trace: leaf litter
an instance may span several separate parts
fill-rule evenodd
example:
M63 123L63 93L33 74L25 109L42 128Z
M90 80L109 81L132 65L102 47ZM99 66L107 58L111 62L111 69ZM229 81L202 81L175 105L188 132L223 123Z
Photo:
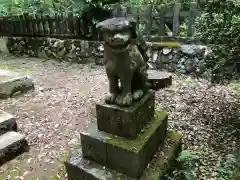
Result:
M57 174L58 178L66 178L66 174L61 175L56 172L51 171L58 160L58 156L70 146L80 142L80 137L79 132L84 130L88 123L92 121L96 115L95 108L95 103L101 101L106 94L108 89L108 84L104 68L91 65L87 65L62 63L54 61L45 61L35 58L17 58L8 56L0 58L0 63L7 67L14 65L14 71L23 72L27 69L35 82L35 90L20 96L0 101L0 105L2 109L16 116L20 132L26 135L31 150L23 167L18 169L20 174L16 176L28 179L32 177L39 177L39 179L48 178ZM217 169L220 165L221 160L229 154L239 151L239 138L233 133L231 134L227 128L235 121L239 123L237 112L240 106L240 92L229 86L224 86L220 85L212 86L205 80L173 75L173 85L168 88L159 90L156 94L156 104L158 109L170 112L169 117L169 129L174 129L179 131L184 134L183 143L183 149L191 150L201 152L201 158L194 170L197 179L217 179ZM10 171L13 163L21 164L22 159L16 159L0 168L0 177L2 172Z

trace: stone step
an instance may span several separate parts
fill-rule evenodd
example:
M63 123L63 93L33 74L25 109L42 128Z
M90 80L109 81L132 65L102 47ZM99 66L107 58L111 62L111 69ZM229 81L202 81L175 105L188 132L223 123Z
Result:
M144 171L142 176L138 178L132 178L123 174L101 165L92 161L87 160L83 157L81 149L76 150L71 152L68 161L65 162L65 165L68 176L68 180L157 180L162 179L165 174L172 170L174 164L177 157L181 150L181 135L176 132L169 132L165 142L163 146L158 150L153 159L148 166ZM116 155L120 160L121 158L117 153Z
M31 89L34 89L34 85L32 80L29 76L23 75L22 75L19 73L7 70L0 69L0 98L6 98L11 97L15 94L18 93L22 93L27 91Z
M3 134L0 137L0 166L7 161L11 160L17 156L21 153L25 151L28 151L29 149L27 142L25 139L25 136L17 132L11 131L10 131Z
M140 133L136 139L128 139L103 132L97 130L96 124L91 124L88 128L86 132L81 132L81 141L83 156L85 158L96 162L126 175L133 178L140 177L143 171L147 165L151 160L161 144L163 144L167 134L167 122L168 114L163 111L161 112L156 112L154 118L148 123L146 128L144 128L142 133Z
M9 131L17 131L17 125L16 120L14 116L1 110L0 111L0 135L1 135Z

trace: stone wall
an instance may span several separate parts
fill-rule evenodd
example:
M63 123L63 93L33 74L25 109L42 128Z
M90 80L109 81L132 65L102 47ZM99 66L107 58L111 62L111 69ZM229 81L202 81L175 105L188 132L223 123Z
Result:
M65 61L81 63L95 63L98 65L103 65L103 47L102 42L91 42L87 41L75 40L62 40L46 38L42 39L32 38L12 38L8 40L7 45L9 52L17 56L21 56L25 55L35 57L50 59L57 59L60 61ZM167 70L171 72L177 72L183 74L193 74L202 75L206 74L207 67L206 67L204 59L208 51L206 46L198 45L190 45L184 44L177 48L158 48L154 47L154 50L151 46L149 53L150 59L150 68L155 69L163 69Z
M99 65L98 61L102 59L103 55L103 48L100 42L94 42L75 40L62 40L50 38L8 38L7 45L9 52L16 56L23 56L36 57L50 59L56 59L60 61L67 61L71 62L84 63L95 62Z
M151 57L150 61L153 66L154 69L167 69L168 71L183 74L190 74L200 76L208 76L207 65L206 67L205 59L209 51L206 46L200 45L194 45L184 44L177 48L167 48L152 50L151 53Z

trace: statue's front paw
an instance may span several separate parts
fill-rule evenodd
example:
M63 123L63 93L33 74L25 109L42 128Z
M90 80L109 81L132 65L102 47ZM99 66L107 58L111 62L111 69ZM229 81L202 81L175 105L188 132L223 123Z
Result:
M108 104L114 104L117 96L117 94L112 94L110 95L105 98L105 102Z
M123 98L120 94L116 96L116 100L115 101L117 105L122 105L122 102Z
M127 93L129 94L125 94L127 95L123 97L122 101L122 105L124 106L128 106L132 104L133 102L133 97L131 93Z
M136 90L133 94L133 99L136 101L141 99L144 93L143 90Z

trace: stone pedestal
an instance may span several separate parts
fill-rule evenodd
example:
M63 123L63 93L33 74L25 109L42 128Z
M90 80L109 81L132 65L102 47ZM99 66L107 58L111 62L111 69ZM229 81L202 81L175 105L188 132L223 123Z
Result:
M126 107L124 108L112 105L100 104L96 104L97 121L89 126L86 131L81 133L81 149L74 151L65 164L69 180L135 180L139 179L148 180L151 175L152 179L156 180L163 176L169 168L171 163L179 151L181 146L181 137L175 138L175 143L169 143L170 136L167 136L167 124L168 114L163 111L155 111L154 99L155 95L154 91L149 91L140 101L136 102L130 107ZM148 164L152 164L149 169Z
M171 170L175 162L176 157L180 153L181 149L181 135L176 132L169 132L167 138L159 149L154 156L153 160L150 162L143 172L142 176L139 178L132 178L122 173L116 171L112 169L95 162L87 159L83 157L83 154L81 148L78 148L70 154L68 161L65 162L65 165L69 180L157 180L162 179L167 172Z
M102 131L113 134L123 137L130 138L136 138L137 136L149 121L153 118L155 109L154 105L155 95L154 91L149 91L140 101L136 102L130 107L121 107L114 105L108 105L104 103L96 105L97 122L98 128L101 132Z
M140 177L143 171L153 156L156 152L159 146L165 139L167 132L167 114L164 112L156 112L155 116L148 126L144 128L142 133L140 133L136 139L128 139L103 132L98 130L95 124L89 126L86 132L81 133L81 141L83 156L88 159L96 162L110 168L134 178Z

